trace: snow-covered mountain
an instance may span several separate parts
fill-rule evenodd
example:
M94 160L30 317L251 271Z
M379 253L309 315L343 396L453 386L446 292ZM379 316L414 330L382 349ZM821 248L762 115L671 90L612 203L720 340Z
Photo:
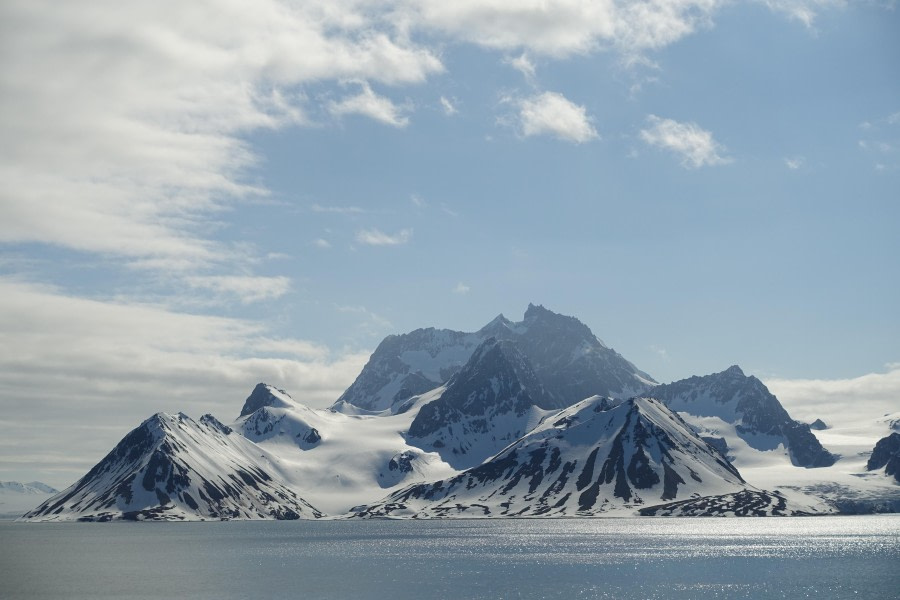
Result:
M408 430L408 442L424 449L437 452L445 462L458 469L468 468L479 464L522 436L535 426L548 411L539 407L551 404L548 394L534 372L529 361L512 342L488 338L474 352L464 367L452 377L436 398L420 407Z
M793 420L778 400L757 377L746 376L738 366L733 366L722 372L702 377L696 376L669 384L657 385L649 394L663 401L672 410L686 414L686 418L707 438L721 438L729 448L745 445L757 451L771 451L779 449L787 454L794 465L808 468L832 466L836 458L822 447L809 425Z
M749 487L735 468L713 447L701 439L681 418L655 399L635 398L616 405L608 398L596 396L585 400L550 416L526 435L484 463L451 478L410 486L356 512L356 516L402 516L418 518L516 516L588 516L609 513L632 514L639 508L674 500L736 493Z
M769 515L900 510L900 484L896 479L896 432L871 451L874 442L900 425L900 413L883 414L874 424L854 423L849 430L827 413L827 428L817 431L833 454L821 444L809 425L795 421L759 380L732 366L724 372L660 385L602 343L579 321L530 304L522 322L514 323L500 316L474 334L427 328L384 339L354 383L330 409L313 409L278 388L260 382L246 399L237 418L226 426L208 414L196 422L185 415L156 414L130 433L82 479L26 515L27 520L77 520L149 519L160 520L317 518L328 515L440 517L444 516Z
M656 382L594 336L590 329L575 318L554 313L542 307L530 304L521 322L511 322L501 314L477 332L469 333L447 330L419 329L407 334L390 336L379 345L358 377L332 407L336 410L349 413L395 410L407 399L433 389L445 383L466 364L477 347L488 338L511 342L529 360L536 375L547 392L539 406L548 409L565 407L589 396L599 394L623 398L642 393L652 387Z
M393 415L349 415L325 409L313 409L293 399L289 394L270 385L258 384L246 402L240 416L231 426L235 432L250 440L270 457L267 467L271 473L319 509L333 515L345 513L351 507L382 496L389 490L416 481L445 476L456 471L436 453L424 451L406 440L406 434L420 407L437 397L440 390L416 398L417 404L404 413Z
M51 496L58 493L56 489L41 482L35 481L24 483L13 481L0 481L0 519L15 519L32 509Z
M186 520L266 518L281 519L318 518L321 513L265 470L265 455L259 447L207 414L198 423L183 414L173 415L157 413L131 432L99 463L79 481L25 515L22 520L59 520L104 521L113 520Z

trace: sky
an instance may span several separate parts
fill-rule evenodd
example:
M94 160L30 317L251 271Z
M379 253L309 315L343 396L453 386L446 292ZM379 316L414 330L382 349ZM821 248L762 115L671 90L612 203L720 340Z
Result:
M0 479L70 485L134 427L158 410L234 420L255 382L270 382L312 406L328 406L350 384L383 337L429 326L474 331L500 313L519 321L529 302L580 318L602 340L662 383L737 365L767 382L790 410L806 416L822 396L874 412L900 404L900 8L894 0L531 0L213 1L172 2L6 0L0 11Z

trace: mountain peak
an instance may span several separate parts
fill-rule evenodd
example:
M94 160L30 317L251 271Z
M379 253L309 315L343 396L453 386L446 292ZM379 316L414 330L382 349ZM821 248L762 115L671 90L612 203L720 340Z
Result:
M553 312L541 305L536 305L532 303L529 303L523 318L527 321L527 320L545 317L557 317L564 316Z
M246 416L265 406L286 408L292 406L293 400L287 392L265 383L258 383L248 397L241 411L240 416Z
M501 313L487 324L480 329L479 332L486 335L492 335L497 332L510 328L515 325L513 322L508 319Z
M745 373L742 370L738 365L733 365L721 373L724 375L728 375L734 377L746 377Z

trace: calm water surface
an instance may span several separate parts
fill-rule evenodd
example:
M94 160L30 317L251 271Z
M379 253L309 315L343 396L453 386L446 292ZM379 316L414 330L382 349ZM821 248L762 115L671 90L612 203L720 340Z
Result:
M232 522L224 523L0 524L0 598L300 598L650 598L852 598L857 599L900 598L900 515L896 516L745 519L599 519L579 520Z

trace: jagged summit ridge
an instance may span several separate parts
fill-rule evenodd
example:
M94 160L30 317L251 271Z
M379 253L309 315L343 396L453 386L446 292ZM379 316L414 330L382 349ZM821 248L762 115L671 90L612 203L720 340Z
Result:
M600 394L624 398L645 392L657 382L595 337L590 329L576 318L557 314L541 306L530 304L522 321L513 322L500 315L476 332L468 333L449 330L419 329L407 334L389 336L381 342L356 380L334 404L333 409L344 412L395 410L411 397L424 393L446 383L463 367L480 344L491 337L514 344L530 361L534 372L554 402L554 408L562 408L591 395Z

